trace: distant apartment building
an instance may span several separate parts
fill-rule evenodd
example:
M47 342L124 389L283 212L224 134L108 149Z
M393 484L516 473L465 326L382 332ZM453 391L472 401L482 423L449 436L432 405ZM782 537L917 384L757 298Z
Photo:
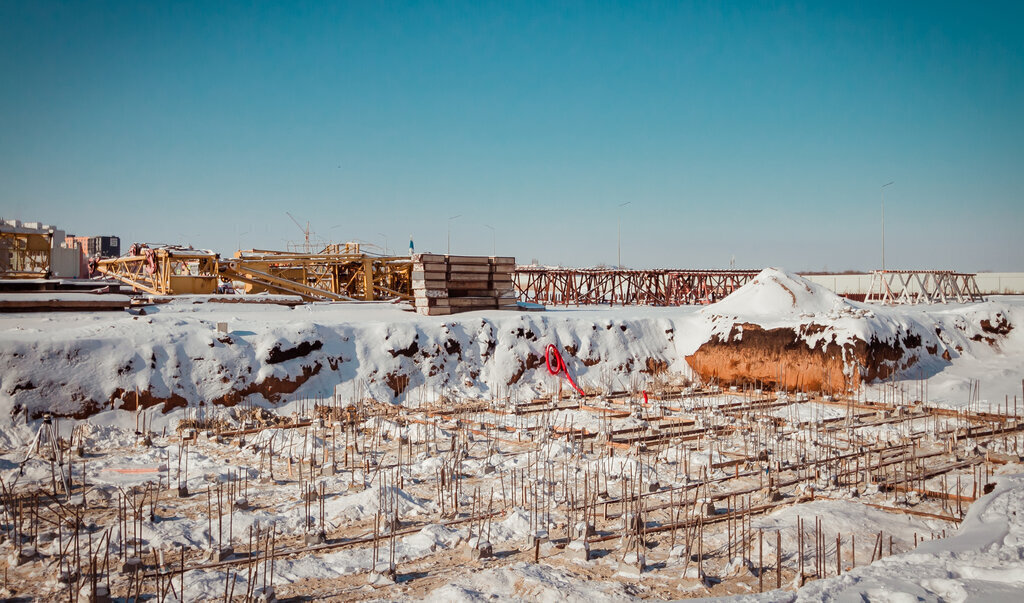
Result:
M119 236L94 236L88 237L69 235L65 237L64 247L77 249L81 252L80 273L83 277L89 276L88 263L90 259L115 258L121 256Z
M88 250L90 237L81 237L73 235L67 235L65 238L64 247L78 251L79 267L79 277L87 277L89 274L88 264L89 254Z
M119 238L115 236L94 236L88 238L88 257L111 258L115 258L121 255Z

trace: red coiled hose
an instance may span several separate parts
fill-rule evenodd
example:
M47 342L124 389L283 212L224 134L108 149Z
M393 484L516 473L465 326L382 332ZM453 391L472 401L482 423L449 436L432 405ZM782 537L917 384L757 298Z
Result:
M549 344L546 349L545 356L548 371L552 375L556 375L563 371L565 376L571 385L581 396L585 396L584 392L575 382L568 371L565 363L558 350L554 344ZM552 353L554 358L554 367L552 363Z

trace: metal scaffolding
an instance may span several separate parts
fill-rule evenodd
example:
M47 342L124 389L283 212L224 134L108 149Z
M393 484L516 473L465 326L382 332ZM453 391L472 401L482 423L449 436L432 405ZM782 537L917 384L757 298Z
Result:
M872 272L870 285L865 301L886 304L923 304L980 302L985 301L975 281L975 274L936 270L887 270Z
M307 301L338 301L394 299L411 299L411 260L407 257L370 256L359 251L358 245L330 246L319 253L304 253L263 250L238 251L231 260L223 260L213 252L169 246L133 245L128 255L98 262L97 271L141 291L155 295L216 294L220 284L243 282L247 293L269 292L277 294L296 295Z
M154 246L133 244L127 255L111 259L101 260L95 265L98 272L128 285L136 290L156 295L189 294L212 294L217 292L219 280L217 273L218 255L210 251L198 250L175 246Z
M661 306L707 304L721 299L758 275L759 270L669 270L570 269L532 266L518 266L514 274L515 287L521 301L552 305L650 305Z
M270 292L299 295L308 300L327 300L338 301L391 299L395 298L412 299L411 279L412 263L409 257L374 256L363 254L355 244L343 247L334 245L319 253L304 253L260 250L238 251L233 260L221 263L220 274L225 278L246 283L246 293Z

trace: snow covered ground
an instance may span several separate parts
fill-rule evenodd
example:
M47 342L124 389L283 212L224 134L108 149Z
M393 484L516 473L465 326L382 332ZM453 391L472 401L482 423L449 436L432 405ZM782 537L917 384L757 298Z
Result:
M302 415L312 401L363 396L412 408L441 400L529 399L559 390L562 380L546 373L544 347L555 343L577 381L588 391L640 391L692 378L685 358L716 333L728 333L737 321L770 327L821 324L808 338L922 337L921 349L936 346L889 383L870 385L857 394L858 400L899 400L925 391L929 405L984 411L1024 406L1024 299L1003 296L981 304L883 309L831 297L783 272L768 271L752 286L708 308L572 308L535 313L477 312L445 317L421 317L392 304L312 304L296 306L201 303L191 298L146 307L144 313L0 314L0 464L5 486L49 488L52 466L40 457L22 462L42 412L89 415L82 432L93 455L75 469L90 485L88 504L112 504L130 488L177 475L178 458L188 456L188 502L166 500L157 521L144 522L141 537L153 549L187 547L191 555L203 555L213 539L204 491L249 477L249 507L231 513L233 536L271 527L283 536L305 532L309 517L296 495L300 479L265 478L265 453L272 442L279 459L307 459L328 447L325 430L300 443L291 429L264 430L235 447L203 440L184 449L174 431L186 410L149 408L141 418L156 435L152 447L136 446L137 413L116 408L142 394L143 403L168 402L228 415L217 403L274 408L283 415ZM663 543L647 553L651 571L624 579L614 546L587 561L576 561L547 541L539 550L541 563L534 563L528 540L535 531L564 535L569 517L556 508L549 525L540 526L502 480L539 468L606 477L610 496L621 495L630 478L684 489L704 469L712 479L727 479L734 468L723 464L743 454L743 443L722 441L696 450L673 445L640 462L630 453L588 453L563 440L541 440L522 447L511 433L495 446L483 435L467 442L469 456L456 464L465 475L481 476L493 466L491 498L504 511L490 522L490 540L499 554L491 561L468 564L462 558L473 524L444 525L436 493L438 471L454 462L447 443L457 431L455 421L439 420L435 428L376 416L361 426L383 439L381 465L395 461L399 441L413 444L398 473L357 469L318 479L330 494L324 502L328 531L365 537L385 500L412 529L395 538L395 557L405 575L396 585L372 582L372 545L358 544L320 553L296 554L276 561L275 585L289 596L315 592L324 598L406 600L615 600L728 595L768 601L855 600L1011 600L1024 586L1024 470L1017 461L994 467L995 490L972 504L963 523L887 511L863 504L886 496L827 487L816 501L785 505L750 520L767 535L764 556L774 560L774 531L782 531L787 590L753 594L758 581L745 562L709 561L708 572L738 580L713 586L693 578L694 564ZM832 535L857 538L857 568L793 589L796 516L810 522L819 517ZM551 425L600 432L609 422L593 411L566 409L508 419L495 408L472 419L531 432ZM250 578L219 568L189 570L185 599L219 598L228 579L243 593ZM728 424L726 414L711 410L744 400L745 392L724 392L681 400L674 417ZM768 413L788 423L819 423L846 415L840 407L793 400ZM15 574L46 585L40 596L62 593L53 560L22 566ZM880 442L898 442L909 434L893 426L862 427L861 433ZM868 565L875 533L893 537L895 553ZM646 420L629 411L613 420L616 429L646 429ZM707 533L706 548L721 551L729 546L723 531ZM463 492L462 505L484 505L484 493ZM62 418L59 429L66 438L76 421ZM551 484L534 476L529 489Z
M641 390L659 375L693 376L685 358L713 336L728 337L737 324L756 323L767 329L784 325L800 330L809 348L829 340L843 346L857 340L920 341L905 352L897 378L909 381L928 379L928 402L960 406L977 400L975 384L984 373L981 397L992 402L1020 393L1020 359L1024 344L1024 325L1024 303L1010 296L965 306L880 307L850 302L800 277L770 269L719 303L702 309L637 307L554 309L542 313L474 312L447 317L421 317L391 303L311 304L294 307L261 304L201 303L190 297L128 313L1 314L0 324L0 422L22 412L36 419L44 411L68 416L85 415L142 397L143 404L195 405L201 402L259 403L330 397L341 388L358 388L378 400L409 404L437 399L446 393L485 399L510 396L524 399L559 386L544 367L544 348L552 343L562 350L570 371L587 391ZM226 322L228 333L218 333L217 324Z
M960 528L946 537L925 542L910 552L885 558L832 578L811 582L795 592L782 592L736 597L738 601L806 602L815 601L860 601L900 603L914 601L927 601L957 603L965 601L1019 601L1024 588L1024 473L1000 476L994 491L973 504ZM855 511L847 509L842 513L852 521L859 520ZM892 530L891 520L883 523Z

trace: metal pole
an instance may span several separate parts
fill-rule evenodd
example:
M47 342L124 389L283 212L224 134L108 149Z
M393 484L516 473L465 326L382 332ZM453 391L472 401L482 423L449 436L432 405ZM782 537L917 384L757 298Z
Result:
M383 233L378 232L377 234L381 236L384 240L384 255L387 256L388 254L388 249L387 236Z
M881 252L881 267L882 271L885 271L885 222L884 199L884 188L895 183L891 181L881 186L881 207L882 229Z
M621 208L625 206L630 204L632 202L626 202L618 205L619 208L617 224L617 266L620 270L622 268L621 257Z
M459 218L461 214L459 215L452 216L448 218L447 241L447 255L450 255L450 236L451 224L452 220Z
M485 224L483 225L488 228L492 231L492 257L496 257L496 235L495 228L489 225Z

